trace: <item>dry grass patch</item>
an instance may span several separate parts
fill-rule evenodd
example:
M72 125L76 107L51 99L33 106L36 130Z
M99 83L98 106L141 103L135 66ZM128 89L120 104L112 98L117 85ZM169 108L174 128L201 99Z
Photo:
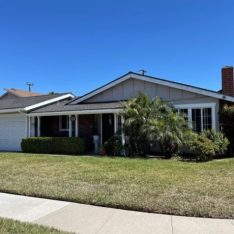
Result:
M51 198L104 206L160 213L194 216L224 218L234 218L234 159L219 160L203 163L192 163L169 160L113 158L102 157L82 157L66 156L56 157L45 155L41 155L17 153L0 153L0 191L40 197Z

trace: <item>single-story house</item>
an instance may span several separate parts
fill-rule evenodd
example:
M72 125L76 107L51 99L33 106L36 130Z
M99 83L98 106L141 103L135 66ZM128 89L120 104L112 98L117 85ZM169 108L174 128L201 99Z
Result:
M0 99L0 150L10 150L8 151L20 150L20 143L22 138L34 136L65 136L69 137L76 136L87 139L93 139L93 135L98 135L100 140L100 146L115 133L119 129L123 123L124 119L120 117L119 113L122 109L122 102L134 97L140 92L145 93L151 98L158 96L173 103L178 112L182 112L188 115L189 125L196 131L200 132L206 129L214 129L219 130L220 126L219 119L219 109L226 103L230 105L234 104L234 72L233 67L224 67L222 70L222 91L214 91L176 82L131 72L124 75L119 78L80 97L76 97L71 93L44 95L36 95L24 97L16 96L9 92L3 95ZM125 137L122 135L123 141Z

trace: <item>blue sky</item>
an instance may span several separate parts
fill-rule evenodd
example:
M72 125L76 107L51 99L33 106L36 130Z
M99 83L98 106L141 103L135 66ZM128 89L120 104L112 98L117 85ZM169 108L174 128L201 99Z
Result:
M144 0L92 1L66 0L20 0L0 0L0 89L12 87L26 89L26 82L34 82L33 91L46 93L50 91L55 91L59 92L72 91L77 95L81 95L122 75L131 70L136 72L142 68L146 69L149 75L216 90L220 89L220 70L223 65L234 65L234 19L233 14L234 4L233 0Z

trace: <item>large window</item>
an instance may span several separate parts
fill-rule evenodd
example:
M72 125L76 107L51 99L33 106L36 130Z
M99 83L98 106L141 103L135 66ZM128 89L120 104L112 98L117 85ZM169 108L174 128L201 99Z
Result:
M203 130L208 130L212 128L212 112L211 108L204 108L203 111Z
M185 108L177 108L177 112L185 117L188 121L193 130L197 132L201 132L205 130L208 130L216 126L213 126L215 117L212 110L212 107L207 107L201 108L196 106L196 108L191 107Z

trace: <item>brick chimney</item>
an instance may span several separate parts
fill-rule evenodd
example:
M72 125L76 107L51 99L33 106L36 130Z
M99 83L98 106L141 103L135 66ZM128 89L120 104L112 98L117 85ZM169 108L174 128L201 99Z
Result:
M227 66L222 68L222 94L227 95L234 96L234 70L233 66Z

